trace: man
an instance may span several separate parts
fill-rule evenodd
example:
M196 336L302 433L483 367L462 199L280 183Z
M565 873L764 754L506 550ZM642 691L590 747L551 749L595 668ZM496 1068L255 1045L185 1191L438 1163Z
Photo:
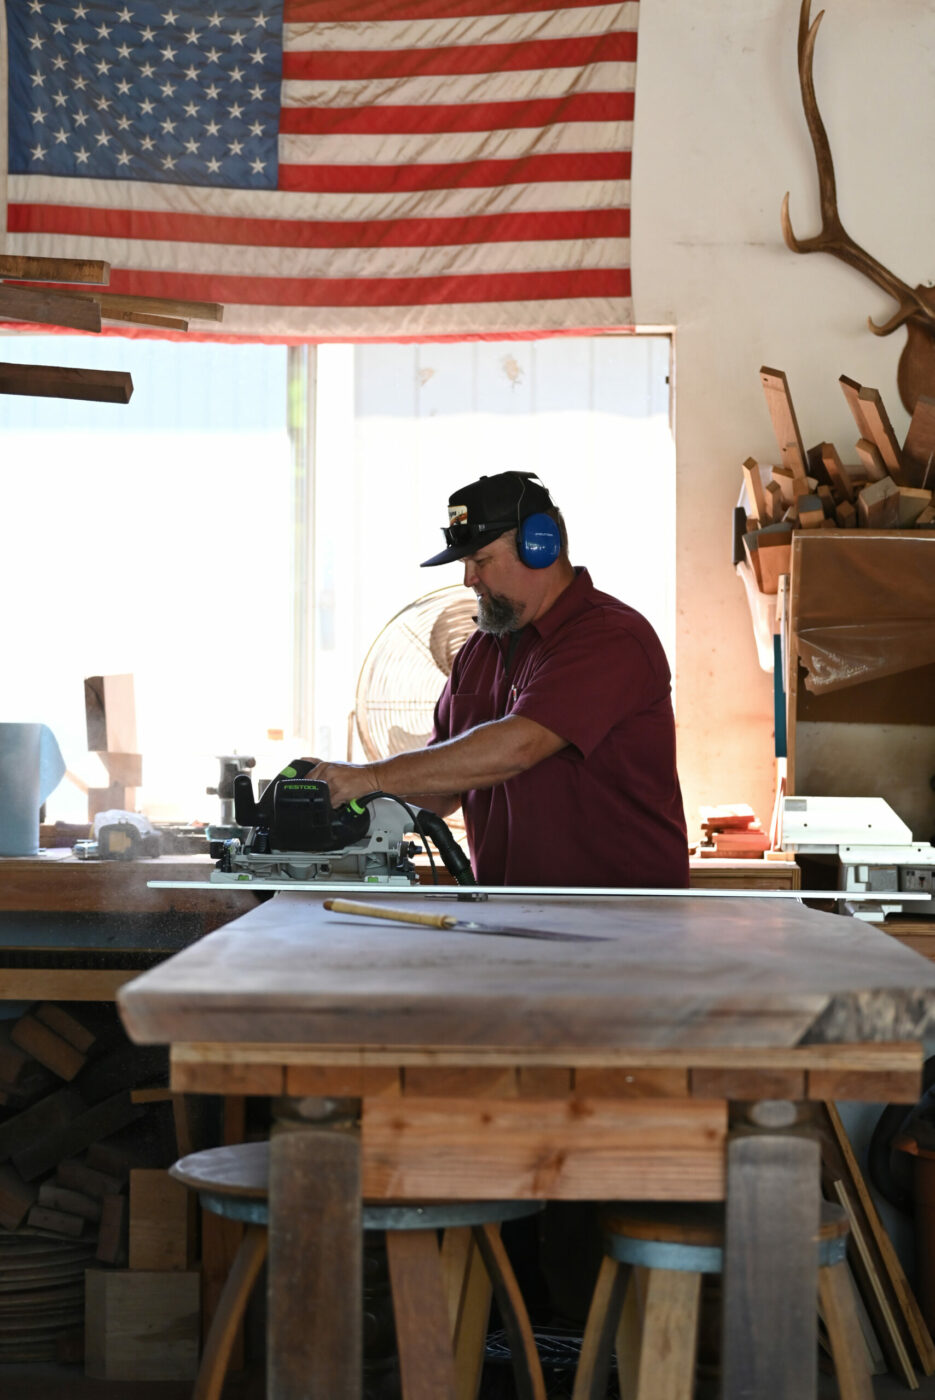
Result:
M319 763L309 776L328 782L335 805L376 789L401 795L444 816L462 804L475 874L479 884L608 887L680 887L689 883L686 832L675 758L675 733L668 666L659 639L646 619L620 601L595 589L587 570L571 566L563 522L545 487L530 473L513 471L479 479L451 495L445 549L424 562L423 568L463 560L465 586L476 592L478 629L460 650L435 711L434 733L428 747L369 765Z

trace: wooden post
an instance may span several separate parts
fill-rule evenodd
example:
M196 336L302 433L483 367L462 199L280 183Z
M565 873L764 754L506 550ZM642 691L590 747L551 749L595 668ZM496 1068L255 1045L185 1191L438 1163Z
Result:
M816 1139L781 1130L794 1124L798 1113L791 1102L752 1106L764 1127L739 1130L728 1141L725 1256L724 1261L723 1400L815 1400L817 1381L817 1326L818 1236L820 1213L820 1149Z
M267 1400L362 1400L362 1237L361 1162L357 1100L298 1099L277 1101L270 1153Z

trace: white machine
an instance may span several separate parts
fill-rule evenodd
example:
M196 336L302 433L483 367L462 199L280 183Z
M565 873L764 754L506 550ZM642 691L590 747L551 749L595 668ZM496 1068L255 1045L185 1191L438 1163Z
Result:
M935 918L935 845L913 841L912 832L884 799L876 797L834 797L786 796L783 802L782 843L785 849L806 855L835 855L839 862L838 890L879 898L851 906L850 913L867 920L878 921L890 913L911 913L915 916ZM920 900L918 895L928 893L928 901ZM911 901L900 898L907 894L915 896Z

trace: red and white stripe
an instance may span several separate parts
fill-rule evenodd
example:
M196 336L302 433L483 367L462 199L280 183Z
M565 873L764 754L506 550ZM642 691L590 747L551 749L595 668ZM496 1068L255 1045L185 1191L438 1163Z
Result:
M286 0L278 191L246 191L153 183L8 175L6 252L109 260L112 291L223 302L222 324L201 323L205 335L327 339L543 334L626 327L632 323L629 266L629 193L638 0L544 6L541 0L491 0L481 15L474 0L336 0Z

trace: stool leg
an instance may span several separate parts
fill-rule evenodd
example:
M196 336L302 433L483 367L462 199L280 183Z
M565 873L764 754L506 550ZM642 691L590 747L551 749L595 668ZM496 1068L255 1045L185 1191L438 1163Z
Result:
M604 1256L587 1317L579 1360L576 1370L572 1400L603 1400L606 1395L613 1344L624 1300L629 1270L612 1257Z
M642 1307L641 1290L645 1294L646 1275L648 1271L644 1268L631 1267L629 1280L620 1314L615 1340L618 1387L620 1400L636 1400L639 1380L639 1361L642 1332Z
M219 1298L204 1348L193 1393L193 1400L219 1400L227 1370L234 1341L250 1295L267 1253L268 1234L265 1226L251 1225L247 1228Z
M518 1400L546 1400L545 1383L530 1321L511 1265L499 1234L499 1226L487 1224L474 1227L473 1234L483 1259L506 1331L511 1353L514 1378Z
M457 1395L459 1400L476 1400L481 1380L492 1293L491 1285L470 1226L445 1229L441 1251L442 1271L445 1284L454 1354Z
M435 1230L396 1230L386 1232L386 1246L393 1303L403 1400L457 1400L449 1321L437 1238Z
M866 1356L866 1348L858 1319L845 1262L818 1269L819 1295L831 1346L837 1381L841 1400L873 1400L873 1388Z
M650 1269L640 1358L637 1400L691 1400L694 1391L696 1350L702 1274L676 1270Z

